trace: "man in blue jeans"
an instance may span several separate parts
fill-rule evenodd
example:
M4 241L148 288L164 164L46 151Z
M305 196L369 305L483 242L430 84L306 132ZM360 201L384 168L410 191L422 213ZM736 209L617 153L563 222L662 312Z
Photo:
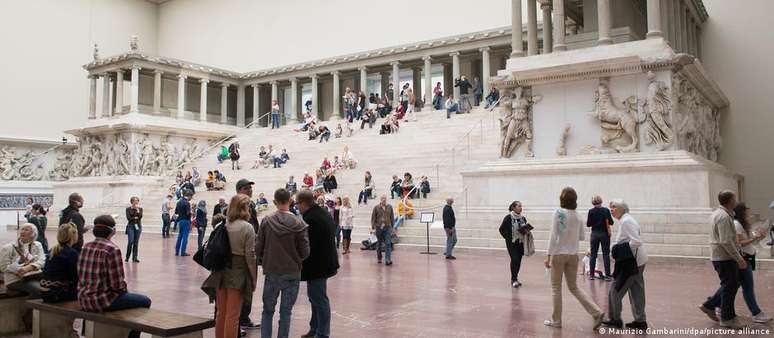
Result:
M457 258L451 254L457 242L456 227L456 218L452 206L454 200L452 197L448 197L446 201L448 203L444 206L443 213L443 224L447 237L446 245L446 249L444 253L445 257L450 260L454 260Z
M175 247L175 256L186 256L190 255L186 251L191 224L192 214L192 208L190 203L193 193L188 190L184 190L182 194L184 196L177 203L175 210L176 219L179 229Z
M304 190L297 194L297 203L304 221L308 226L308 233L310 249L310 255L302 262L301 280L307 282L307 293L312 309L312 314L310 322L310 330L301 337L330 337L331 308L327 293L327 279L335 276L339 267L338 256L335 245L335 224L329 212L316 204L312 191Z
M127 292L121 251L111 240L115 233L115 221L111 215L102 215L95 218L93 232L95 240L84 245L80 254L77 267L78 277L78 300L83 310L95 312L112 311L135 308L150 308L152 302L147 296ZM140 331L130 331L129 338L140 338Z
M278 211L262 219L256 239L256 252L257 260L263 267L265 278L263 289L263 310L261 324L261 337L272 337L272 324L277 300L281 293L279 326L277 336L281 338L289 336L292 310L298 294L303 260L309 256L310 251L307 225L289 211L291 194L285 189L277 189L274 194L274 202Z

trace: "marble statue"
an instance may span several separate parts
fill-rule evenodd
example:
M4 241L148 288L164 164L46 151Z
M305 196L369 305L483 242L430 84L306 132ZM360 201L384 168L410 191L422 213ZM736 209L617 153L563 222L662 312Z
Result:
M519 147L524 143L525 149L525 157L529 158L534 157L532 145L533 133L532 110L533 105L541 100L543 96L535 95L531 95L531 88L517 87L511 96L510 103L505 109L510 108L511 112L506 112L507 119L501 121L501 130L504 129L501 144L501 158L510 158Z
M49 179L56 181L62 181L66 180L70 178L70 171L72 159L72 154L69 152L63 152L65 153L60 153L57 157L55 166L53 168L49 173Z
M123 136L116 135L115 146L114 145L115 159L116 162L115 167L115 175L129 175L131 172L130 150L129 146Z
M563 129L561 135L560 133L559 145L557 148L556 154L559 156L566 156L567 154L566 142L568 137L569 137L571 129L571 124L567 123Z
M94 61L98 61L99 59L99 49L98 44L95 43L94 45L93 52L93 57Z
M623 108L616 105L610 92L608 78L601 78L596 91L594 94L595 110L587 114L599 120L602 130L602 144L612 146L618 151L623 153L634 152L638 150L638 122L636 118L637 110L637 97L631 96L622 101ZM630 139L629 143L625 144L625 137Z
M138 51L138 45L139 39L137 35L132 35L130 38L130 51L134 53Z
M722 144L722 139L720 135L720 111L711 105L705 97L684 77L677 74L673 76L672 87L675 92L673 98L677 101L675 115L675 133L678 148L700 155L711 161L717 161Z
M650 71L647 75L649 81L647 97L643 105L643 111L645 114L647 125L645 137L646 143L656 145L661 150L665 149L673 142L673 133L670 121L671 105L671 100L669 95L667 86L661 81L656 81L654 72Z

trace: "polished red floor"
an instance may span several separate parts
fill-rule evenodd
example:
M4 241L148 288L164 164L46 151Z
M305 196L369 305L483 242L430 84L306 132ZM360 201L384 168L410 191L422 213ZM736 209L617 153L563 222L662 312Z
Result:
M520 278L525 285L519 289L512 289L509 284L508 259L505 251L489 252L457 252L457 261L447 261L440 255L421 255L418 249L399 247L394 253L394 266L377 265L374 251L356 251L340 258L341 268L337 276L329 281L328 288L332 306L332 337L580 337L601 336L591 330L591 319L565 289L563 326L561 330L548 328L541 323L551 314L551 298L549 282L542 265L543 255L525 258ZM126 273L130 290L152 297L154 308L202 316L211 316L213 308L199 287L208 274L188 257L174 257L174 239L164 239L154 234L143 234L140 246L140 263L126 264ZM646 275L648 323L654 328L720 328L698 311L697 307L719 284L709 261L653 261L647 266ZM768 264L756 272L756 289L758 301L765 312L774 315L774 264ZM291 335L297 337L307 331L311 311L303 282L300 294L293 312ZM602 308L606 309L608 282L579 279L579 284ZM261 288L259 284L251 318L259 323L261 310ZM739 292L736 310L749 321L749 313ZM4 244L13 238L13 232L0 232L0 239ZM120 231L115 240L123 246L127 237ZM624 321L631 321L629 306L625 304ZM260 337L259 331L252 331L249 337ZM206 337L214 336L213 330L205 332ZM197 241L191 240L188 247L193 248ZM773 330L771 323L761 328Z

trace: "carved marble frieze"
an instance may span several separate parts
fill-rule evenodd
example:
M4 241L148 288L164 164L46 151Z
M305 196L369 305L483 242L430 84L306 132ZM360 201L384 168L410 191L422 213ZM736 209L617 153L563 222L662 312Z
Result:
M642 122L637 120L637 96L630 96L617 103L610 91L609 78L601 78L594 94L595 109L587 114L590 116L599 120L601 129L601 137L602 145L613 148L622 153L635 152L639 150L639 141L638 124Z
M672 93L671 97L674 114L675 137L678 149L689 151L716 162L722 145L720 129L720 110L713 105L686 77L679 73L674 73L672 77Z
M533 148L533 105L541 100L543 96L537 95L532 95L532 91L530 87L517 87L513 90L504 90L498 108L500 112L500 129L501 133L500 152L500 158L509 158L523 145L525 149L524 156L528 158L534 157Z
M71 177L121 176L126 175L149 176L167 176L184 164L188 163L201 156L208 148L208 141L193 138L165 136L157 136L139 133L117 133L104 135L90 135L81 137L78 150L73 154L69 171Z
M29 148L5 145L0 148L0 180L11 181L9 180L24 181L39 181L53 179L48 168L50 155L45 152L37 152L33 149ZM60 154L65 154L67 151L57 150L51 151Z

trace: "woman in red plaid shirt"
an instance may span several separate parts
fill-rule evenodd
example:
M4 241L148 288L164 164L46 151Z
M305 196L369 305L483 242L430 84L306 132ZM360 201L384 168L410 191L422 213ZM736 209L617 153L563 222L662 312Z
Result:
M94 241L84 244L78 262L78 300L83 310L96 312L111 311L143 307L148 309L151 305L151 300L146 296L127 292L121 251L117 245L110 240L115 234L115 220L109 215L102 215L95 218L93 232L95 237ZM132 331L129 335L130 338L139 337L141 332Z

